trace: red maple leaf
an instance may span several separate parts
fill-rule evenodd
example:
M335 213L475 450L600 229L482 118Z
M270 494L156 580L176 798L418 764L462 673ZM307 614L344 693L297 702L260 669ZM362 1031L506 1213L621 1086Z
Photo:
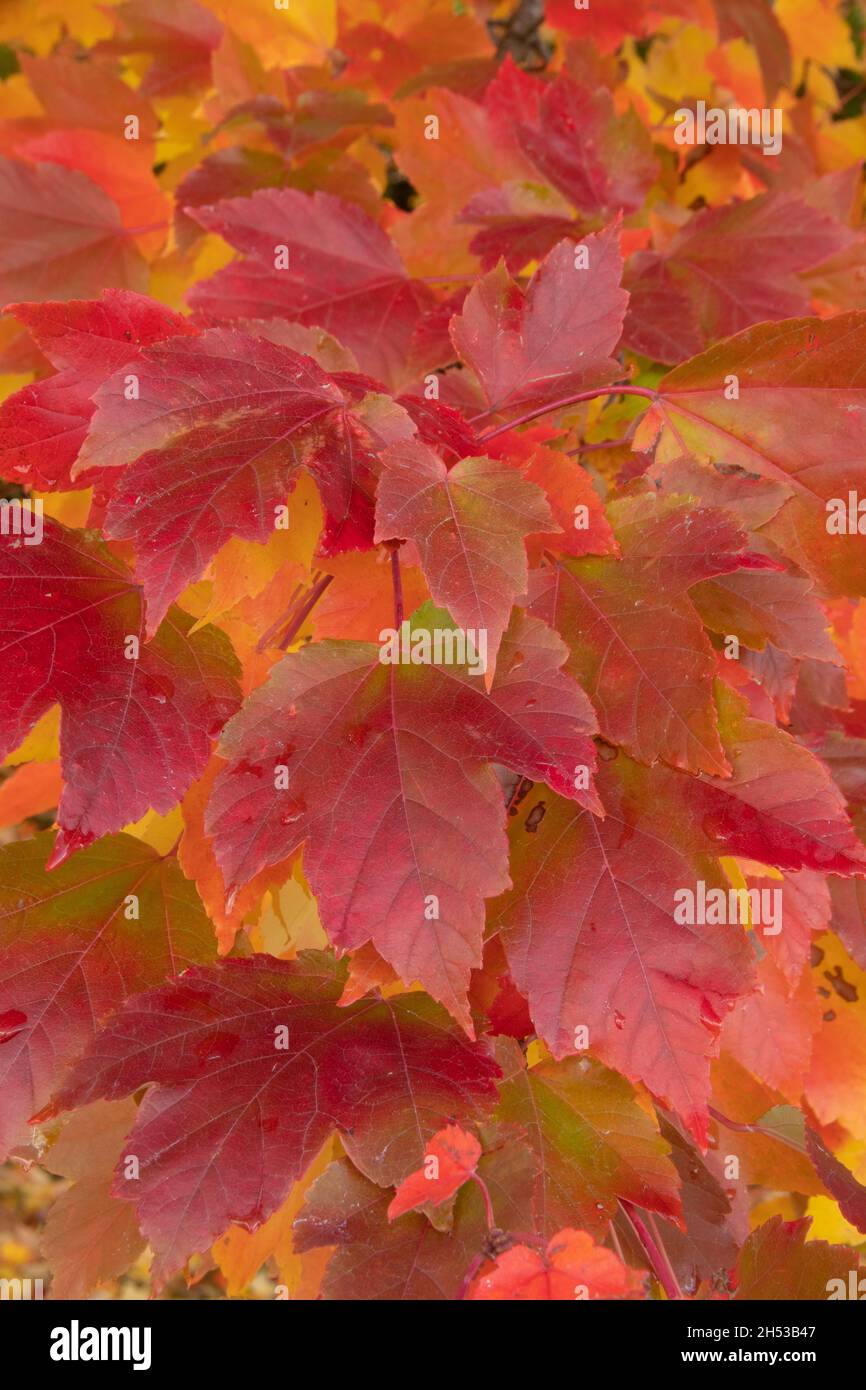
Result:
M0 754L16 748L44 712L57 702L61 708L61 758L65 784L58 811L60 831L52 863L96 838L138 819L150 806L165 814L206 767L212 742L239 702L236 660L226 636L212 627L191 634L192 619L178 609L170 612L152 640L145 642L142 591L122 563L100 542L46 519L41 544L31 545L11 531L0 537L0 651L3 655L0 683Z

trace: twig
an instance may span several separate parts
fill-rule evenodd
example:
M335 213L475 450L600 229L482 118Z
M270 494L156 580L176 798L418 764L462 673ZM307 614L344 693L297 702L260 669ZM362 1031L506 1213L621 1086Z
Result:
M395 629L399 630L404 620L404 604L399 555L399 545L395 544L391 548L391 568L394 599Z
M656 1242L634 1206L625 1200L621 1200L620 1205L638 1241L648 1257L653 1272L669 1300L682 1300L683 1296L666 1253Z
M797 1140L757 1124L753 1124L734 1121L712 1106L708 1106L708 1113L722 1126L732 1131L757 1134L775 1140L788 1146L798 1153L805 1154L807 1150Z
M475 1255L467 1270L462 1284L456 1296L456 1301L464 1300L474 1277L480 1268L486 1258L483 1251Z
M584 443L574 448L564 451L567 456L575 456L621 446L629 442L627 436L622 436L618 438L588 443Z
M296 585L291 595L288 608L260 637L256 646L256 651L261 652L274 643L274 639L284 625L288 624L287 630L278 644L282 650L286 649L326 589L333 579L333 575L318 575L303 602L298 608L298 602L306 592L302 586Z
M256 647L257 652L262 652L268 647L281 629L290 619L295 610L295 606L298 599L305 591L303 585L296 585L290 596L288 607L269 627L259 638Z
M489 1191L486 1183L482 1177L476 1172L471 1175L483 1194L488 1230L491 1231L495 1229L495 1220Z
M643 397L653 401L657 400L657 393L645 388L623 385L616 385L593 390L581 392L527 412L522 416L482 433L479 437L480 442L485 443L508 431L533 420L541 416L566 407L605 396L620 395L633 395ZM472 423L486 414L492 413L488 411L479 416L473 417Z
M292 642L308 616L334 578L333 574L325 574L320 576L314 585L305 603L301 606L278 645L284 652Z

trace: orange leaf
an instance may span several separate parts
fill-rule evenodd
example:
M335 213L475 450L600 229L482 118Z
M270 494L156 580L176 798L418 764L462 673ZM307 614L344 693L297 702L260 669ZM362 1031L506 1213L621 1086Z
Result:
M642 1275L627 1268L614 1253L596 1244L588 1233L567 1228L552 1238L544 1252L516 1244L497 1259L493 1268L481 1273L470 1288L468 1298L478 1301L555 1301L597 1299L632 1299L642 1297Z
M29 817L57 806L62 786L59 760L45 763L34 763L26 764L0 786L0 827L12 826Z
M388 1209L388 1217L392 1220L429 1202L439 1206L450 1197L473 1175L481 1153L481 1147L475 1136L467 1133L458 1126L450 1125L434 1135L427 1146L422 1167L416 1170L401 1183Z

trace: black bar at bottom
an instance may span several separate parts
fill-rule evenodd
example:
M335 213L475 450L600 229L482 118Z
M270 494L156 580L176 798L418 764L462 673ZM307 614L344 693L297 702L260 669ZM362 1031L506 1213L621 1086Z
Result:
M588 1355L610 1373L663 1374L676 1370L701 1374L708 1367L732 1371L759 1367L767 1373L808 1368L825 1376L857 1364L866 1324L858 1299L820 1302L587 1302L529 1307L509 1304L504 1324L491 1306L450 1305L457 1321L451 1325L447 1303L381 1304L236 1301L64 1302L0 1301L0 1345L5 1363L18 1352L30 1375L61 1383L80 1374L92 1381L103 1370L136 1378L164 1374L230 1376L267 1376L301 1361L310 1373L318 1362L368 1377L379 1355L387 1358L380 1374L393 1378L403 1367L415 1379L420 1364L432 1366L431 1347L440 1347L442 1375L479 1368L489 1378L492 1366L514 1367L513 1356L535 1362L537 1375L551 1354L587 1368ZM460 1339L449 1344L452 1328Z

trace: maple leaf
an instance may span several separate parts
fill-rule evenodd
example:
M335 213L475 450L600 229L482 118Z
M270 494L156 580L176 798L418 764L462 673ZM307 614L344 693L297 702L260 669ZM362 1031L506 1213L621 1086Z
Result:
M573 556L619 554L619 547L607 518L602 500L589 473L565 452L533 440L531 431L518 435L510 430L487 446L488 453L517 468L524 478L542 488L559 529L535 534L528 538L528 551L534 563L547 547L561 554ZM521 440L527 443L526 457L521 457Z
M15 775L0 785L0 827L13 826L22 821L56 807L62 788L62 780L59 760L45 763L26 763Z
M92 296L108 284L143 291L146 286L146 263L122 224L118 207L97 184L83 173L53 164L30 165L0 156L0 204L4 225L4 237L0 260L0 305L14 300L46 300Z
M425 1147L424 1164L401 1182L388 1208L388 1219L392 1220L429 1202L435 1205L443 1204L458 1191L473 1175L482 1152L480 1144L475 1136L464 1131L458 1126L451 1125L433 1135Z
M423 444L411 442L386 450L377 496L375 541L409 539L416 543L433 600L466 629L487 632L488 668L492 672L515 597L526 591L527 569L524 537L555 523L541 491L506 465L488 458L463 458L448 471L443 461Z
M313 1186L294 1225L294 1245L299 1252L336 1246L324 1276L322 1298L345 1300L437 1300L459 1298L465 1295L467 1273L489 1235L484 1200L479 1185L467 1182L456 1195L451 1225L446 1232L435 1229L425 1215L413 1211L392 1222L387 1217L390 1194L373 1184L345 1160L332 1164ZM478 1166L500 1229L524 1229L530 1220L529 1193L533 1171L532 1159L518 1142L512 1140L481 1156Z
M396 134L401 167L420 196L420 205L413 214L411 228L394 230L409 264L425 273L476 271L476 263L468 248L468 236L457 218L485 190L493 191L503 183L536 181L537 171L520 149L514 128L516 112L526 116L534 110L542 88L539 80L521 71L508 55L491 76L487 72L479 100L443 84L435 88L435 111L439 124L439 140L425 139L425 116L430 110L430 92L398 104ZM437 27L441 29L444 16L438 16Z
M746 550L747 541L730 516L717 510L661 504L651 496L620 500L610 511L622 556L563 560L533 573L530 611L554 625L566 638L580 631L581 641L573 646L567 668L582 683L597 709L602 735L642 760L652 762L660 757L682 769L726 774L728 765L719 740L711 689L717 661L687 591L701 580L746 566L764 567L774 562Z
M721 1279L735 1263L738 1250L737 1227L732 1214L731 1202L714 1171L719 1165L712 1153L703 1158L673 1124L661 1115L660 1131L671 1150L670 1156L681 1181L682 1219L678 1224L660 1216L662 1241L684 1293L689 1294L696 1292L700 1280L707 1278Z
M236 33L268 62L269 66L300 63L323 63L336 46L337 12L336 0L295 0L289 13L281 16L275 25L270 0L253 0L242 12L238 12L229 0L212 0L211 7L220 18L231 23Z
M710 1059L717 1053L721 1020L751 983L750 950L737 924L684 926L674 920L676 890L700 880L716 888L725 883L715 860L718 845L694 836L692 812L684 793L694 779L660 768L644 769L621 754L601 764L597 780L606 815L603 822L580 807L546 794L513 822L511 857L512 889L490 908L490 930L501 932L514 981L528 1000L535 1027L557 1058L576 1051L576 1028L586 1028L593 1055L633 1080L639 1080L678 1112L701 1144L705 1138Z
M193 0L134 0L126 0L112 8L110 14L116 31L113 37L101 40L97 47L101 52L123 54L145 54L152 60L143 78L140 89L143 95L164 97L208 84L211 76L211 55L220 42L222 27L209 9Z
M866 1233L866 1189L827 1147L816 1130L806 1127L806 1148L819 1176L838 1204L843 1216L860 1231Z
M141 1164L134 1195L119 1175L114 1195L136 1201L141 1230L158 1252L154 1275L161 1281L195 1251L205 1250L231 1221L255 1229L276 1210L330 1132L337 1127L352 1161L371 1179L389 1185L424 1154L425 1136L448 1114L474 1119L494 1102L496 1066L480 1046L467 1042L433 1002L418 993L338 1007L346 971L321 953L305 952L297 961L284 962L265 955L190 970L167 987L132 997L98 1036L44 1113L127 1095L148 1082L156 1083L141 1105L130 1143Z
M829 633L827 616L817 599L811 579L796 573L792 567L784 570L741 570L697 584L690 592L690 597L706 626L722 636L735 635L740 643L753 649L764 650L769 642L777 650L802 659L808 658L840 665L843 660Z
M305 869L330 940L342 951L371 941L404 981L419 980L470 1029L466 998L470 968L480 963L484 900L507 885L507 850L501 789L488 761L498 761L600 810L590 779L595 765L592 712L580 688L559 670L566 652L554 632L517 611L501 646L496 674L488 695L465 665L383 663L379 648L366 643L326 642L286 656L225 731L221 751L231 764L217 779L206 821L230 894L269 864L282 861L306 840ZM404 637L432 644L435 633L455 635L447 615L425 605Z
M656 460L664 463L687 452L702 460L719 459L790 487L792 495L777 521L795 535L798 552L793 556L809 572L851 593L863 593L866 580L858 534L829 535L827 502L857 490L866 438L863 421L866 392L850 369L866 343L866 312L852 311L828 320L797 319L749 328L670 372L659 384L659 403L651 408L634 437L637 448L657 434ZM732 376L737 383L737 395L724 391Z
M628 295L619 288L622 268L618 231L615 225L580 242L587 258L585 268L578 268L578 247L564 240L547 255L524 291L513 281L502 264L483 277L470 289L461 313L452 320L451 333L455 348L480 379L491 413L555 401L577 390L615 379L623 370L611 357L620 337Z
M29 86L45 113L43 128L59 127L88 128L115 134L122 129L125 117L132 112L138 118L140 139L150 144L156 136L160 123L148 101L130 87L110 66L93 59L89 53L79 52L75 58L58 52L43 56L22 52L19 61Z
M558 243L566 237L578 242L585 233L586 227L568 215L570 211L546 190L542 193L536 185L517 182L495 189L487 190L472 197L456 220L481 227L470 242L470 250L478 256L483 271L490 271L502 259L510 273L517 274L529 261L539 261Z
M717 684L716 693L720 717L720 730L732 769L729 779L702 775L688 783L686 792L706 845L724 846L723 853L738 854L787 870L811 869L845 878L866 872L866 851L849 819L843 798L821 762L783 730L749 716L743 699Z
M160 188L153 173L153 153L147 144L129 142L116 132L104 132L86 128L54 131L20 142L15 152L35 162L43 161L81 172L105 192L116 206L126 234L132 243L148 261L159 254L166 241L170 224L171 204Z
M767 877L748 877L749 886L760 890L781 890L781 911L785 929L776 935L766 936L764 945L792 987L798 981L808 960L813 936L827 928L831 910L830 892L826 878L814 870L805 869L798 872L787 872L781 882ZM844 881L857 888L862 882L859 878Z
M534 121L518 125L518 138L522 149L547 180L581 211L608 219L615 211L632 212L640 207L657 171L650 137L633 108L620 117L616 114L612 95L603 85L593 90L562 72L544 89Z
M86 436L94 410L92 396L113 373L139 356L141 349L165 338L198 331L186 320L149 298L123 290L108 290L98 300L13 304L6 307L23 324L57 370L55 375L37 381L12 394L0 407L0 427L3 431L0 467L21 482L47 489L74 487L70 473Z
M372 470L376 450L415 430L406 413L388 398L370 394L350 377L344 390L309 357L274 342L225 329L210 329L197 338L174 338L142 352L136 364L141 391L130 401L125 368L94 393L95 414L75 472L130 464L116 483L106 519L106 534L136 542L137 570L147 601L148 632L154 632L174 597L201 575L212 555L233 535L264 544L274 532L278 510L304 464L315 476L329 514L323 544L330 549L372 540Z
M111 1103L99 1102L71 1116L44 1161L49 1170L76 1181L52 1203L40 1245L52 1271L51 1291L54 1298L84 1299L94 1287L123 1274L142 1252L145 1245L130 1205L110 1197L112 1170L138 1111L132 1099Z
M838 221L813 209L796 194L771 192L740 203L697 211L673 239L663 254L641 253L632 263L626 282L630 297L623 341L631 348L663 362L679 362L708 344L760 322L809 313L811 296L796 274L819 264L846 245L850 232Z
M518 1049L501 1043L497 1055L504 1074L498 1118L521 1126L540 1167L533 1192L534 1226L543 1234L556 1234L567 1214L592 1233L603 1236L621 1198L675 1219L680 1215L677 1174L669 1158L669 1148L650 1113L641 1106L632 1087L622 1077L588 1058L568 1058L559 1062L545 1062L527 1069Z
M489 1301L573 1301L577 1299L623 1299L644 1297L644 1275L627 1268L613 1252L597 1245L587 1232L566 1228L553 1237L543 1251L523 1245L515 1245L497 1258L494 1270L479 1273L468 1294L469 1299Z
M810 1217L787 1222L777 1215L752 1232L741 1250L735 1273L736 1287L735 1299L758 1300L827 1300L831 1281L838 1280L846 1290L852 1254L847 1247L829 1244L820 1240L806 1240L811 1222Z
M247 198L266 187L283 187L287 184L290 168L285 158L280 154L265 150L230 147L209 155L187 173L177 188L174 226L177 239L182 249L187 250L205 236L205 228L194 218L195 209L208 207L229 199Z
M160 984L178 969L214 958L213 929L193 886L186 881L175 862L128 835L115 836L82 851L49 874L45 874L55 837L48 834L0 848L0 1076L3 1094L0 1152L6 1153L33 1112L43 1106L94 1035L100 1023L122 1005L128 994Z
M4 653L0 729L0 757L16 747L54 703L61 704L61 759L65 784L57 815L61 828L53 862L94 839L139 818L150 806L163 813L171 809L209 760L212 739L238 706L237 665L228 639L213 627L191 634L192 618L174 609L151 642L144 643L142 593L126 569L100 542L45 518L42 543L32 546L10 532L0 537L0 590L3 600L0 649Z
M807 970L793 986L770 958L758 962L756 973L758 992L739 1001L724 1026L723 1047L753 1074L795 1103L801 1097L811 1064L813 1036L821 1027L822 1007Z
M263 189L248 198L231 199L189 212L205 229L216 232L246 256L192 289L189 302L196 308L229 317L264 318L282 316L326 329L354 352L363 371L388 384L400 384L411 335L422 313L433 301L428 288L408 278L397 251L383 230L359 208L322 192L307 196L294 189ZM274 268L281 248L285 248L286 269Z

